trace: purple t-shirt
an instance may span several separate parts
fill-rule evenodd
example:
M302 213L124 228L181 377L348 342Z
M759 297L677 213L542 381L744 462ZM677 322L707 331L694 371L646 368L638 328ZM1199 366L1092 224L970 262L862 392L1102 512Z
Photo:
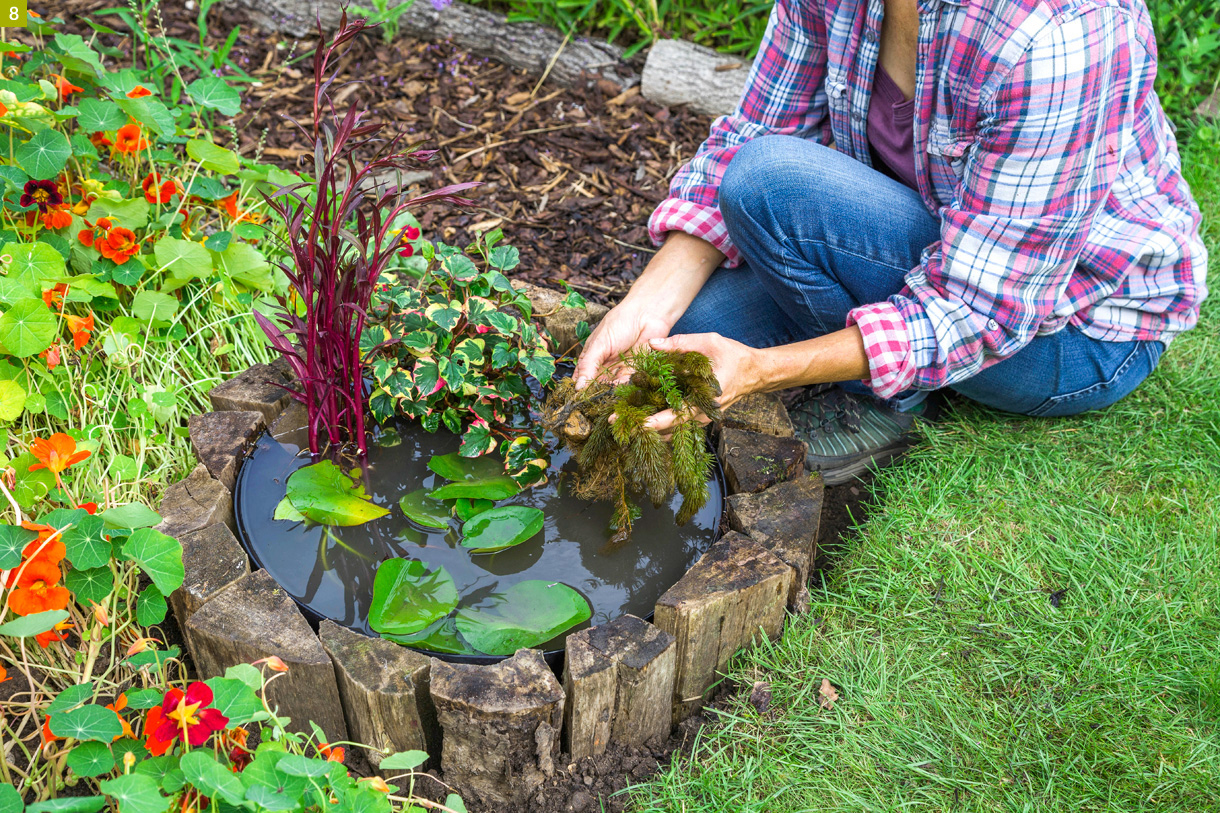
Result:
M869 144L874 153L874 159L878 158L896 179L913 189L918 190L915 174L913 131L914 99L906 99L902 91L878 62L874 78L874 82L867 120L867 133Z

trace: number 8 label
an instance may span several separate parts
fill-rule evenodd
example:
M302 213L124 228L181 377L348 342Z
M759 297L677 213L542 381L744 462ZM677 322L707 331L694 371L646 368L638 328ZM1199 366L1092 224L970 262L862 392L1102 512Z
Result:
M28 0L0 0L0 27L26 27L28 22L27 5Z

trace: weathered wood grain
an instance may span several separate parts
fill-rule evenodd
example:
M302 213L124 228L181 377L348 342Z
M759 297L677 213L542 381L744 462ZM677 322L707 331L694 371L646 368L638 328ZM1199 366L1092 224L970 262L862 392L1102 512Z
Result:
M792 479L803 473L807 451L805 444L794 438L785 438L737 429L725 428L721 431L718 446L718 455L724 468L726 483L731 494L758 492L776 483Z
M787 607L794 612L802 602L800 596L802 590L807 584L811 568L816 557L816 543L819 533L824 487L821 475L815 473L772 486L759 493L731 495L726 502L729 525L732 529L748 536L792 567L796 574Z
M182 547L182 556L185 575L182 585L169 595L169 603L182 631L189 651L193 651L186 620L215 594L250 572L249 560L228 526L221 522L207 527L181 535L178 540Z
M267 427L261 411L220 411L193 415L188 420L189 437L197 457L211 475L230 491L234 491L236 475L240 460L250 443Z

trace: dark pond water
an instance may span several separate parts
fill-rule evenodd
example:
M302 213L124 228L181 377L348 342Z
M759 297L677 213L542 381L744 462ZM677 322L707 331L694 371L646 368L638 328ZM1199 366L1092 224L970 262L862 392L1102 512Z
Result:
M645 500L630 541L613 548L607 547L611 504L583 502L565 493L573 462L564 450L553 455L547 483L496 504L534 506L546 516L543 532L516 547L490 554L478 554L460 546L460 525L455 518L446 532L423 528L408 520L397 503L402 496L421 488L433 489L448 483L426 467L432 455L457 452L459 438L445 432L430 435L415 423L386 430L377 430L364 467L364 487L378 505L392 508L388 515L355 527L323 527L272 518L276 507L285 495L288 475L311 462L302 432L280 432L278 439L264 433L241 470L236 486L235 507L241 537L256 560L308 611L372 635L367 619L376 567L387 558L402 557L419 560L432 569L442 565L455 579L463 607L485 607L490 597L523 580L561 581L588 599L593 612L591 620L568 631L606 622L624 613L648 617L656 601L712 543L723 505L721 488L714 482L708 504L683 528L673 521L682 497L656 510ZM563 635L541 647L548 651L562 648Z

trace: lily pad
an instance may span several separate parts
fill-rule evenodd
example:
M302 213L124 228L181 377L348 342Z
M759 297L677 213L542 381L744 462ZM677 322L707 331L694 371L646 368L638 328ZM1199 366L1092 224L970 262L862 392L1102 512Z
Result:
M287 479L287 496L292 506L309 520L325 525L354 526L382 517L389 513L388 509L373 503L361 484L331 461L327 460L298 469Z
M382 637L400 644L438 652L453 654L481 654L459 637L454 618L449 617L436 622L421 632L411 635L403 635L383 634Z
M466 522L479 514L492 508L495 504L493 500L479 499L456 499L454 510L459 520Z
M427 496L425 490L421 489L408 494L401 499L399 504L407 518L418 525L428 528L443 530L449 528L449 509L443 502Z
M273 515L273 519L294 522L303 522L307 521L305 516L293 506L291 501L286 495L277 505Z
M515 546L535 536L544 528L545 516L543 510L525 506L504 506L483 511L463 526L462 546L478 552L489 553Z
M443 567L431 572L421 561L405 559L389 559L379 566L374 579L372 603L369 612L369 625L377 632L398 635L409 635L420 632L450 613L458 603L458 593L453 579Z
M518 649L532 647L547 642L572 627L589 619L593 613L586 599L571 587L561 583L536 580L527 580L515 584L502 593L491 596L495 603L490 609L461 609L456 616L456 628L471 646L486 654L512 656Z
M430 492L429 496L438 499L458 498L499 500L513 496L520 491L520 486L504 472L503 462L492 456L469 458L453 453L446 455L436 455L431 458L428 465L431 470L447 480L454 481Z

